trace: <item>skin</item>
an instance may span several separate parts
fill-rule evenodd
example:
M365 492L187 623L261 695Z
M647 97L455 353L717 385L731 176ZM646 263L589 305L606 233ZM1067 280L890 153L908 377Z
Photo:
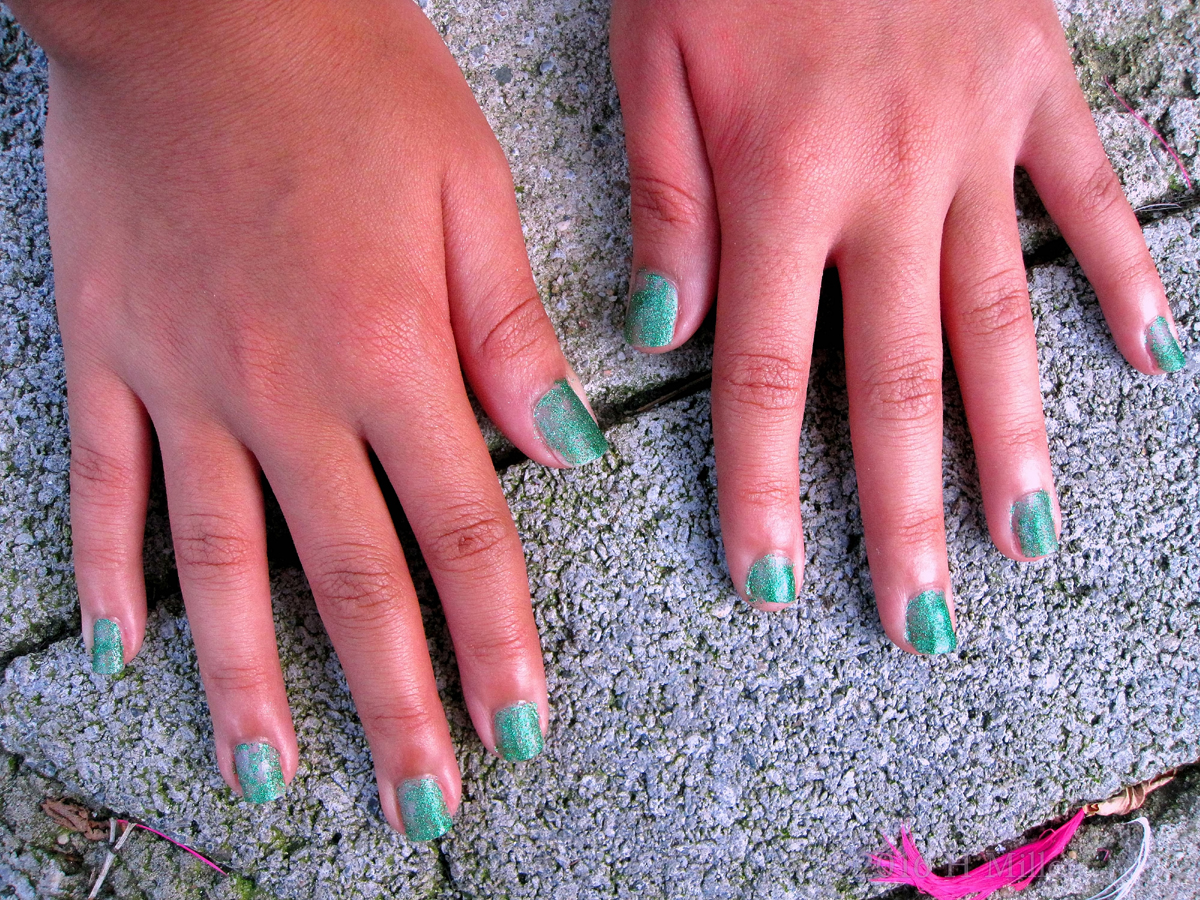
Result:
M1061 526L1043 419L1034 333L1013 199L1013 167L1025 168L1093 285L1120 352L1139 372L1161 374L1146 348L1146 329L1158 315L1172 321L1164 291L1136 221L1099 141L1052 4L1043 0L614 0L611 30L612 61L625 119L632 191L634 269L663 273L679 287L679 319L667 351L691 337L716 298L713 419L722 531L731 573L740 590L754 561L771 552L804 561L799 501L798 449L821 273L836 265L843 290L845 352L851 431L867 552L881 621L891 640L906 650L905 605L922 590L943 590L952 609L942 504L942 334L948 337L974 442L990 535L1003 555L1023 561L1010 516L1013 502L1042 488L1051 494L1056 534Z
M85 641L99 617L120 623L127 663L142 645L146 615L141 546L154 434L162 452L179 574L211 713L219 768L235 792L234 747L263 740L279 750L286 781L296 774L298 753L273 631L260 480L264 475L281 504L322 617L340 658L373 754L384 815L401 830L395 790L405 779L434 776L454 812L462 787L405 560L368 456L376 453L394 486L435 580L457 652L467 707L484 746L494 748L493 715L514 702L536 702L543 731L548 713L545 680L521 546L465 392L463 372L488 413L519 449L545 466L563 465L534 428L533 405L558 379L573 378L532 282L505 157L439 36L415 4L365 0L351 5L297 0L266 5L220 0L170 4L45 0L13 6L52 60L45 151L56 290L70 394L72 528Z

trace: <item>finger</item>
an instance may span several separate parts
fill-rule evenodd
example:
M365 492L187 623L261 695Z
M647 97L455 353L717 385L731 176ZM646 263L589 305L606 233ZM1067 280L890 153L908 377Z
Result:
M472 156L475 164L462 167L449 177L443 194L447 281L452 325L461 363L485 411L518 448L536 461L549 466L579 466L600 458L609 447L587 406L581 386L564 357L533 280L523 240L509 171L498 143L489 133Z
M244 447L226 433L197 426L163 428L162 448L171 528L179 577L212 720L219 771L233 790L252 803L268 802L281 796L297 770L298 751L276 645L266 553L263 502L256 464Z
M845 315L845 351L851 434L868 560L881 621L888 636L901 648L922 653L944 653L956 648L943 518L941 456L942 432L942 348L938 309L938 239L929 233L914 235L877 231L850 241L838 261ZM936 210L917 210L913 221L942 221Z
M112 373L98 366L70 367L68 384L71 443L70 476L73 556L85 643L90 653L94 673L117 675L141 648L146 620L146 602L142 555L152 456L150 422L142 405L129 388Z
M827 250L815 235L797 235L795 229L772 227L772 223L738 219L745 231L729 236L741 252L722 259L713 366L713 423L722 534L731 575L745 599L760 608L775 609L794 601L803 570L804 553L799 501L799 442L821 274Z
M719 254L720 234L712 176L681 50L664 15L657 18L643 15L639 28L620 19L634 7L628 3L613 12L612 64L621 102L629 164L633 242L633 275L625 324L625 340L639 349L658 353L681 345L694 333L706 315L715 294Z
M318 608L340 660L372 752L383 812L390 825L414 840L429 840L447 832L461 793L461 783L445 716L440 704L418 604L387 507L373 474L366 449L358 438L331 425L312 424L300 442L272 442L270 446L252 447L270 482L292 534Z
M520 540L489 456L470 409L458 370L450 357L424 365L425 378L405 377L406 403L387 403L365 415L367 437L389 475L435 582L454 643L468 712L484 745L508 760L528 759L541 752L548 709L545 677ZM421 417L396 414L399 408L424 410Z
M1029 174L1039 194L1095 290L1119 350L1135 368L1150 375L1176 371L1187 363L1161 281L1138 223L1101 144L1090 112L1069 67L1061 76L1061 86L1046 98L1033 120L1018 162Z
M1041 401L1035 336L1008 166L1000 166L994 180L960 188L946 219L942 252L943 317L972 435L990 533L998 549L1010 558L1026 560L1046 556L1057 550L1057 508Z

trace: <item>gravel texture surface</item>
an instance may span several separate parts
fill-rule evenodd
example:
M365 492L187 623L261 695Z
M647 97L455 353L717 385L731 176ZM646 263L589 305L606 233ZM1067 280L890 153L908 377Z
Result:
M962 650L939 660L913 659L888 645L876 620L862 545L839 349L824 335L815 358L801 459L809 558L799 610L769 617L742 607L727 579L717 529L706 393L630 417L642 400L707 371L710 339L661 358L626 351L620 334L629 252L627 187L620 119L605 52L605 2L428 2L427 11L447 39L511 158L535 274L564 346L606 422L615 451L598 465L569 474L516 464L502 478L525 543L555 712L543 757L516 767L486 757L468 726L448 638L426 576L412 553L432 651L464 769L465 801L454 832L431 849L410 846L382 823L368 754L337 664L298 572L275 573L277 627L302 754L301 772L283 800L259 810L235 802L218 778L190 637L171 586L171 558L160 487L148 528L147 575L157 603L143 653L116 682L91 675L78 637L67 525L67 439L61 354L53 312L40 154L45 60L0 12L0 303L0 556L6 561L0 588L0 743L9 754L0 783L0 897L38 889L40 877L74 879L96 859L94 847L56 856L40 823L13 799L55 791L155 825L225 863L247 881L222 884L286 897L467 896L554 897L789 897L870 895L865 854L907 820L930 858L945 863L994 844L1200 753L1200 210L1173 212L1146 228L1193 363L1167 380L1141 377L1119 359L1079 269L1058 260L1030 271L1048 425L1064 520L1062 550L1048 561L1023 566L1003 559L988 544L965 424L949 372L944 491ZM1105 77L1196 167L1197 3L1059 3L1102 134L1136 206L1179 197L1170 163L1108 93ZM198 877L170 856L156 885L128 880L127 896L175 897ZM1196 847L1194 786L1164 818L1167 846ZM1194 861L1150 872L1157 897L1197 881ZM1022 201L1026 250L1055 252L1035 203ZM1064 862L1059 898L1084 890Z

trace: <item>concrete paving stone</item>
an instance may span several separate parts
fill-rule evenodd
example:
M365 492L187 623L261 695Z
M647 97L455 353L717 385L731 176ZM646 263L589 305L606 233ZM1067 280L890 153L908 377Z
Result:
M613 453L593 466L564 473L521 463L501 477L524 542L554 710L547 750L538 760L515 767L487 757L466 722L449 642L419 560L409 553L425 610L430 647L464 772L465 800L454 831L434 849L414 849L381 823L368 753L341 676L298 573L275 575L277 629L304 765L284 801L256 810L233 801L217 776L190 638L177 602L159 604L141 658L115 683L90 675L77 638L13 661L0 688L0 744L74 793L177 834L281 897L411 895L534 897L863 897L877 894L865 856L906 821L936 864L962 858L1200 754L1200 372L1195 364L1169 379L1142 377L1118 358L1082 273L1072 265L1046 265L1031 275L1050 440L1064 518L1062 550L1046 561L1022 565L1002 558L988 542L966 426L950 374L945 442L945 500L962 649L944 658L913 658L888 644L878 623L868 579L846 421L846 397L839 351L819 349L813 370L801 452L802 504L808 538L804 595L796 611L768 616L749 610L733 595L718 536L707 394L681 399L609 430ZM1173 294L1185 344L1200 346L1199 211L1151 225L1147 235Z
M802 458L808 559L804 601L797 612L768 617L744 609L732 595L717 536L706 394L680 401L611 429L615 453L597 466L568 474L515 465L502 478L524 539L555 706L550 744L543 758L515 769L486 758L466 723L448 639L416 558L434 659L464 767L467 797L456 831L435 849L413 849L381 823L367 751L340 674L298 573L276 573L277 625L305 765L284 802L259 810L234 803L218 778L189 635L177 599L158 605L141 658L115 683L88 675L76 627L67 538L65 394L52 300L40 157L45 61L2 12L0 293L3 301L0 533L0 661L13 657L0 692L0 744L75 796L162 827L281 897L456 896L867 896L865 853L879 848L877 832L910 821L934 861L957 859L1200 753L1200 596L1197 363L1170 379L1144 379L1119 360L1081 273L1070 264L1041 266L1031 273L1047 419L1065 522L1062 551L1051 560L1021 567L989 547L964 423L951 391L946 433L945 495L963 650L947 659L915 660L886 645L873 609L858 518L839 353L824 347L815 357ZM426 8L456 54L511 159L536 278L566 350L607 421L647 394L705 371L711 342L652 359L626 351L619 336L629 252L627 187L619 117L604 50L604 2L488 3L430 1ZM1095 79L1104 76L1159 127L1191 165L1195 160L1196 3L1093 3L1059 3L1102 134L1135 204L1173 197L1168 167ZM1200 221L1195 210L1147 227L1188 347L1200 347L1197 297ZM169 585L170 551L159 489L146 552L151 580ZM27 851L6 812L3 866ZM1049 232L1025 232L1027 250Z
M26 900L42 897L85 900L103 864L108 841L94 842L54 823L39 808L44 799L73 799L62 784L39 775L11 756L0 754L0 898ZM180 849L140 829L126 840L107 875L101 896L138 900L269 900L270 895L255 888L249 880L237 876L223 877ZM93 813L93 819L108 820L105 816Z
M608 67L606 0L493 2L489 0L426 0L422 4L457 58L510 159L535 277L558 334L603 421L612 423L643 398L702 376L711 363L711 331L706 328L687 346L666 355L644 356L626 348L621 329L630 255L628 181L618 100ZM0 556L11 561L0 578L0 662L77 626L76 602L67 540L67 440L61 350L54 314L41 156L46 84L45 59L0 6L0 75L5 87L0 109L0 316L4 322L0 346L0 456L6 471L0 490ZM1110 153L1135 206L1179 197L1171 165L1152 138L1118 106L1101 82L1106 77L1164 133L1192 168L1197 156L1197 3L1058 0L1058 8L1075 50L1077 68ZM171 589L173 559L161 484L153 490L145 563L152 596ZM1017 179L1025 249L1033 251L1056 235L1025 179ZM489 443L500 454L512 449L490 422L480 419Z
M1080 900L1093 897L1133 865L1141 843L1142 829L1132 821L1141 815L1149 819L1152 831L1151 854L1145 870L1132 896L1138 900L1177 900L1200 897L1200 771L1193 768L1169 786L1150 796L1144 808L1130 815L1114 819L1099 818L1086 820L1071 842L1067 854L1057 862L1028 890L1021 894L1022 900Z

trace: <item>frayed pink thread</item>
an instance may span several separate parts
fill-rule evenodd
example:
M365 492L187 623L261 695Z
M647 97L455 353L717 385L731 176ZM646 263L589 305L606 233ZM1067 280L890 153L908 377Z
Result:
M1187 185L1189 192L1194 190L1193 183L1182 160L1176 152L1156 129L1143 117L1134 110L1115 90L1106 77L1104 83L1112 94L1131 115L1150 132L1167 151L1178 167Z
M1017 890L1026 888L1049 862L1061 855L1086 815L1082 808L1068 822L1056 829L1047 832L1037 840L983 864L964 874L955 876L939 876L934 874L919 852L910 832L905 828L901 829L899 848L887 838L890 852L883 856L871 856L872 861L883 870L882 876L873 880L877 882L908 884L938 900L962 900L973 895L973 900L983 900L1002 888L1010 886Z
M165 834L150 827L137 823L132 823L125 820L116 820L123 825L128 825L132 828L140 828L158 836L183 849L223 875L227 874L217 865L193 849L171 838Z

